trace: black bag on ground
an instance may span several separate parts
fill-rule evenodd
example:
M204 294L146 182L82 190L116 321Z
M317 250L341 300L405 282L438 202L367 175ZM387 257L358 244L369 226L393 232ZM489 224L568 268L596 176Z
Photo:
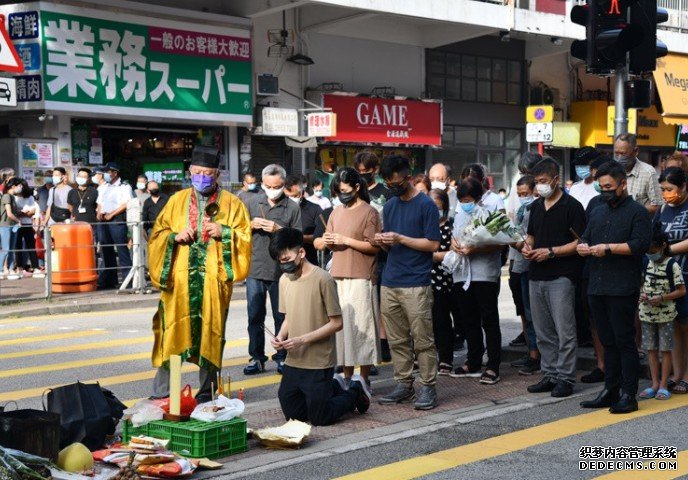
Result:
M103 446L106 436L114 433L117 423L126 407L109 391L101 388L99 384L85 384L77 381L77 383L63 386L47 391L47 406L44 398L44 407L46 411L60 414L61 420L60 448L62 448L76 442L82 443L92 451L99 449Z

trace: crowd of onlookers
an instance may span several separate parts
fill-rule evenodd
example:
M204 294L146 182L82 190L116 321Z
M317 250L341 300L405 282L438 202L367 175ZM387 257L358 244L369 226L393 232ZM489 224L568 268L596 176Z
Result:
M1 170L2 179L0 186L1 201L0 222L0 279L15 280L30 276L37 277L45 276L43 232L46 227L56 224L77 221L91 224L93 232L93 244L100 260L98 264L98 288L104 289L115 288L125 279L132 265L131 251L133 231L138 222L142 222L144 239L168 199L156 181L148 181L145 175L138 176L135 190L120 177L120 166L112 161L103 168L79 168L74 178L70 178L66 168L57 167L46 172L45 184L36 189L31 188L25 180L15 176L14 170L8 168Z

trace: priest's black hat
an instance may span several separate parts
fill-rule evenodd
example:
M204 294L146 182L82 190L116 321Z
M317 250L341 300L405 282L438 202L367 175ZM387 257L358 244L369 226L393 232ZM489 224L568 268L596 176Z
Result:
M191 165L194 165L207 168L218 168L220 160L220 155L216 148L208 147L198 146L192 151Z

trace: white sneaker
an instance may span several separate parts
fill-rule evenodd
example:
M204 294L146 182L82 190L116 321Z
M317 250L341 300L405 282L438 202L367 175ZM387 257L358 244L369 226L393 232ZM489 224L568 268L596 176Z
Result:
M20 275L16 274L11 274L7 276L7 280L19 280L21 278Z

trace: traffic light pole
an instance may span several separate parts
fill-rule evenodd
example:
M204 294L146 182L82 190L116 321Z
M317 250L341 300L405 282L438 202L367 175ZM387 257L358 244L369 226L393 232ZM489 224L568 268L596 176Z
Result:
M618 66L615 71L616 78L615 103L614 138L621 134L628 132L628 120L627 111L625 103L625 91L624 84L628 76L628 68L626 64L622 66Z

